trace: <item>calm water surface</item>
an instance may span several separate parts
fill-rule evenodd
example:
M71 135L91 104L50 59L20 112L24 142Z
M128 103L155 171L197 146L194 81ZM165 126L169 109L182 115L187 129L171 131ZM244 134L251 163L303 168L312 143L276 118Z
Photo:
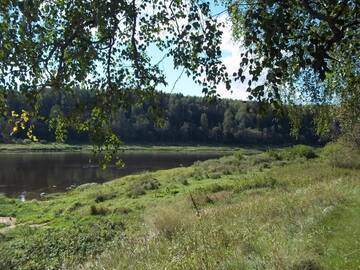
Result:
M119 168L112 166L105 170L100 169L95 163L88 162L92 159L91 153L0 153L0 193L10 196L23 196L27 198L31 198L38 197L40 193L60 192L72 187L86 183L95 182L100 183L114 179L118 177L138 172L171 168L181 166L188 166L198 160L204 160L221 156L223 154L215 153L180 153L159 152L155 153L133 153L123 154L122 157L126 164L124 168Z

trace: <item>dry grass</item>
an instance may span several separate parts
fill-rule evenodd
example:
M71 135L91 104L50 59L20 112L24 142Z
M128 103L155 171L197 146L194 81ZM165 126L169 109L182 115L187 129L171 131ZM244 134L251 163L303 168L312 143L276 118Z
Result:
M144 218L145 222L149 228L149 234L151 237L156 236L160 236L169 239L173 238L175 234L181 231L185 231L188 227L196 221L196 217L193 211L187 208L179 208L175 206L160 206L150 210L146 213Z

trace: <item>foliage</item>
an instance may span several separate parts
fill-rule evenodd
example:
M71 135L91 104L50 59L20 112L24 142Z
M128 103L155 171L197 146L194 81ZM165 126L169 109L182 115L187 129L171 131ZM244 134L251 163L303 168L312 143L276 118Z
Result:
M258 1L246 0L240 1L224 0L233 24L234 35L246 48L241 57L241 63L238 72L234 73L235 80L248 81L250 95L258 100L268 100L277 107L283 102L293 104L296 109L298 104L304 101L319 105L314 108L317 113L317 122L318 132L330 135L335 124L339 122L342 132L348 135L354 135L353 131L360 123L359 117L360 91L359 85L360 33L359 21L360 7L358 1L327 1L313 0L291 1L270 1L262 0ZM298 123L294 118L295 129Z
M7 96L15 92L20 92L26 97L28 108L24 113L31 115L29 131L29 137L35 139L31 133L32 128L31 121L39 118L40 95L49 88L55 89L60 97L65 93L72 95L74 90L81 87L96 97L96 102L83 104L74 98L70 103L75 105L75 109L64 114L56 110L52 111L53 117L46 119L55 131L58 140L63 141L66 137L68 128L90 132L95 145L105 143L105 153L109 154L117 149L117 142L113 145L113 140L107 144L112 150L107 149L106 142L114 136L111 125L115 111L133 103L142 104L145 99L152 104L151 111L155 117L162 111L156 100L155 90L167 83L159 64L167 57L172 57L175 68L183 68L185 73L202 86L204 94L213 95L217 84L222 81L229 85L228 76L221 61L221 34L219 23L211 17L209 3L201 1L162 1L156 0L128 1L87 1L58 0L54 1L2 1L0 12L0 27L1 31L0 48L0 112L9 115L9 111L4 103ZM148 54L149 50L155 50L164 55L156 63ZM15 114L22 113L15 110ZM61 105L63 100L56 104Z

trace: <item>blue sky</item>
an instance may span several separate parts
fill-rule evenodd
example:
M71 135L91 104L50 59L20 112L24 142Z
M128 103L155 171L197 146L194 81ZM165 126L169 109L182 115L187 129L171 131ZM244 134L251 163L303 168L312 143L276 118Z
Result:
M178 79L182 71L181 69L175 69L171 58L167 58L159 65L164 71L169 82L168 86L161 90L171 93L182 93L185 95L191 95L202 96L201 87L194 83L194 82L191 78L187 77L185 73ZM225 29L223 29L223 39L222 43L223 61L228 69L229 74L231 74L237 70L240 62L241 44L234 42L231 35L231 26L229 22L227 14L225 12L217 18L226 24ZM245 90L247 87L245 84L235 83L232 86L233 93L225 89L225 85L219 85L217 91L222 98L247 99L247 94ZM213 14L217 14L225 9L223 6L212 4L211 7ZM152 57L155 61L160 59L164 56L158 50L151 50Z

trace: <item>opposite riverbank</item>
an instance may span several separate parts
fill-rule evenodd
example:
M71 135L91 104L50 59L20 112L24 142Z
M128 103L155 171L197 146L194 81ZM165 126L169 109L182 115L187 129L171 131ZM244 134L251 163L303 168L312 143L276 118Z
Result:
M207 145L129 145L127 144L121 147L120 146L120 151L131 152L160 152L164 151L169 152L231 152L236 151L241 149L247 153L252 154L258 153L268 147L256 146L251 146L245 147L233 146L219 145L221 146ZM27 144L0 144L0 153L23 152L91 152L93 149L91 145L64 144L60 143L50 143L46 144L36 143L31 143Z

